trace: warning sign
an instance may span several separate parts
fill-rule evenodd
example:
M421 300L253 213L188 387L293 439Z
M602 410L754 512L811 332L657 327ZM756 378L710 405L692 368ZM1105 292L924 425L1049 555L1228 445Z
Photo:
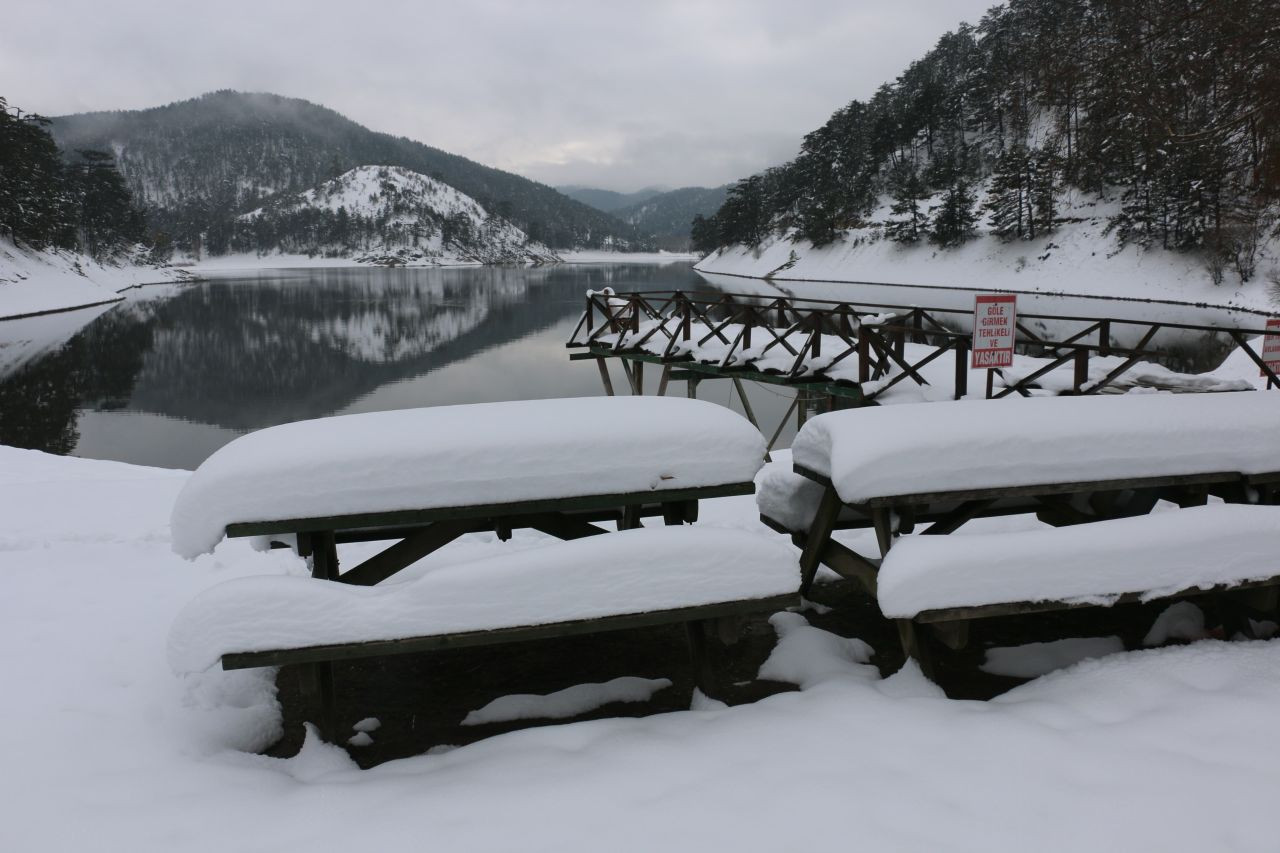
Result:
M1280 318L1268 318L1266 325L1266 333L1263 339L1263 346L1262 359L1272 372L1280 373ZM1265 370L1260 370L1260 375L1265 376L1267 375Z
M976 368L1000 368L1012 366L1016 320L1016 294L983 294L976 296L973 323L972 356L971 367Z

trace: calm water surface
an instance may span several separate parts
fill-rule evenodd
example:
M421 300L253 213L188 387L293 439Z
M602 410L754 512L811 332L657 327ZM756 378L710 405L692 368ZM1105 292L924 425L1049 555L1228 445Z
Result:
M659 266L617 265L526 268L294 270L251 274L178 287L142 288L117 305L0 323L0 443L59 453L189 469L239 434L284 422L338 414L446 404L602 394L593 362L570 362L564 345L582 310L584 291L612 285L616 290L723 290L777 294L766 284L744 279L709 282L685 264ZM753 409L770 432L792 400L786 390L747 383ZM703 382L698 396L741 409L727 382ZM1238 317L1198 309L1195 320L1239 326ZM1208 361L1219 357L1214 345L1201 348ZM614 386L621 391L626 383L615 365ZM685 394L683 383L672 383L669 394ZM658 373L651 370L646 383L651 393ZM1089 309L1074 303L1058 313ZM874 291L867 300L891 301ZM790 426L779 443L789 444ZM972 294L956 296L971 305Z

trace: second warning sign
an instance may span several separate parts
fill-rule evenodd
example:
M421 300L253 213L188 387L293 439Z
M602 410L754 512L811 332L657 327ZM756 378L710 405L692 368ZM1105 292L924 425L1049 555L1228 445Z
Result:
M971 368L1002 368L1012 366L1016 327L1016 294L980 294L976 296L973 323L972 354Z

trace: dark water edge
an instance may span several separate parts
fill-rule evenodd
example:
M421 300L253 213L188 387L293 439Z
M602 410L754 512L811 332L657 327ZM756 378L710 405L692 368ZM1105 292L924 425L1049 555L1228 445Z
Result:
M434 269L351 268L263 271L185 285L131 290L125 302L54 315L0 322L0 443L57 453L167 467L193 468L219 447L243 433L289 421L339 414L449 404L603 394L598 371L592 362L570 362L564 345L579 317L586 289L725 291L782 295L767 282L701 276L688 263L659 266L614 264ZM1226 352L1225 336L1211 336L1171 348L1170 366L1185 370L1212 369ZM791 391L745 382L754 411L770 433L792 401ZM726 382L703 382L698 396L742 410ZM1208 310L1177 317L1238 326L1238 317ZM1090 313L1078 300L1063 304L1061 313ZM878 302L898 295L878 289L865 297ZM778 446L788 446L794 424L783 429ZM625 381L615 364L614 388L625 389ZM683 396L686 387L677 381L668 392Z

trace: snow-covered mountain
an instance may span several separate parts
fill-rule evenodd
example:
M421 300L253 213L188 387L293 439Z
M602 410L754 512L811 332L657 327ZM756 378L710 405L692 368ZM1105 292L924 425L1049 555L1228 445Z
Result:
M237 233L259 247L273 247L280 252L349 257L364 263L391 265L426 265L472 263L538 263L558 260L553 253L510 222L487 211L475 199L434 178L397 166L360 166L305 192L280 198L236 218Z

